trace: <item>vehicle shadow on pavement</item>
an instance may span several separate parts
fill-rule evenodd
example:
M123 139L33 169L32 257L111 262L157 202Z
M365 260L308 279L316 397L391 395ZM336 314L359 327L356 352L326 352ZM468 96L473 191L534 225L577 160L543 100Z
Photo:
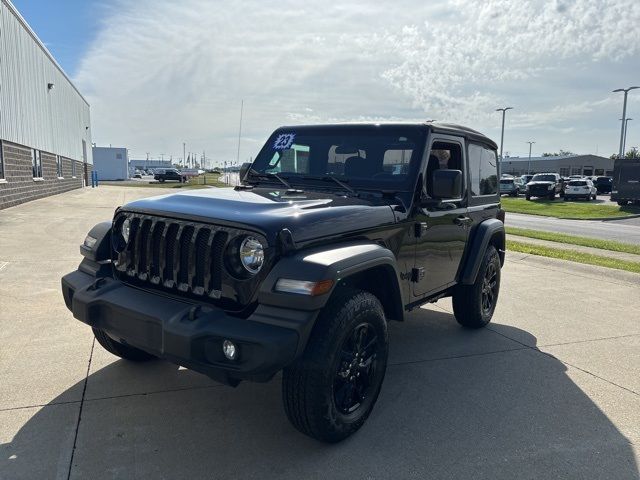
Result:
M71 478L332 478L450 478L471 479L609 478L638 479L638 469L630 442L572 379L580 378L582 385L595 380L579 371L569 377L564 363L535 349L535 337L519 329L497 324L495 330L470 331L459 327L450 313L419 309L404 324L390 324L391 359L379 401L365 426L354 436L337 445L324 445L299 434L289 425L281 405L279 376L267 384L242 384L235 389L201 381L197 374L163 363L135 366L119 359L89 376L88 389L107 391L119 378L131 385L129 393L114 386L117 396L84 400L76 439L79 402L55 405L56 399L33 415L9 442L0 445L0 478L66 478L75 439ZM193 378L198 385L171 390L163 387ZM130 379L142 378L143 392Z

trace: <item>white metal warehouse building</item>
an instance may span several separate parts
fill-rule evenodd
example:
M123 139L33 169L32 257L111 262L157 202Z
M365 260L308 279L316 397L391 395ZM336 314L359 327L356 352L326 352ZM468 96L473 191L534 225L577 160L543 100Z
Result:
M43 44L9 0L0 0L0 209L8 207L34 199L82 187L87 181L92 167L90 115L90 106Z

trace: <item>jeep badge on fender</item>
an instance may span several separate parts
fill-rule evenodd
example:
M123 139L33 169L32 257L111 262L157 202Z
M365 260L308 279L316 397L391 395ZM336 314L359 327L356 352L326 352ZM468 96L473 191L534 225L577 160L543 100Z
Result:
M75 318L91 326L97 341L108 351L130 361L144 361L158 357L202 373L231 386L243 380L266 382L282 370L282 396L287 417L300 432L322 441L337 442L358 431L372 411L384 380L388 354L387 321L404 321L405 313L423 304L451 296L456 320L464 327L479 328L488 324L496 308L505 248L504 212L500 207L497 144L473 129L447 124L420 123L364 124L280 127L272 134L252 164L242 165L240 186L190 191L135 201L118 208L112 220L93 227L80 247L83 259L77 270L61 278L64 299Z

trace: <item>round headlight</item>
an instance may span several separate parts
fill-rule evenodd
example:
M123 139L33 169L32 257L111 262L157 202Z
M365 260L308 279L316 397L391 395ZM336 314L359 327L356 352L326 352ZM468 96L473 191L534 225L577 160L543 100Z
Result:
M262 267L264 262L264 249L259 240L254 237L249 236L244 239L240 245L239 254L240 260L245 269L252 274L258 273Z
M126 218L123 222L121 228L121 233L125 243L128 243L129 239L131 226L131 222L129 218Z

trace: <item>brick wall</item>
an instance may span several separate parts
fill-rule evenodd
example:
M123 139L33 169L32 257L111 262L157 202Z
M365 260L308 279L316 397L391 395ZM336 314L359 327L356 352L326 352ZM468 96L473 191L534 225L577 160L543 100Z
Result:
M37 181L33 179L31 152L30 148L4 141L2 142L4 165L4 180L0 180L0 209L17 205L32 200L83 187L83 178L85 171L83 167L83 162L76 161L62 157L63 179L58 178L57 173L56 156L45 152L41 152L43 180ZM76 164L75 168L76 178L72 178L72 161Z

